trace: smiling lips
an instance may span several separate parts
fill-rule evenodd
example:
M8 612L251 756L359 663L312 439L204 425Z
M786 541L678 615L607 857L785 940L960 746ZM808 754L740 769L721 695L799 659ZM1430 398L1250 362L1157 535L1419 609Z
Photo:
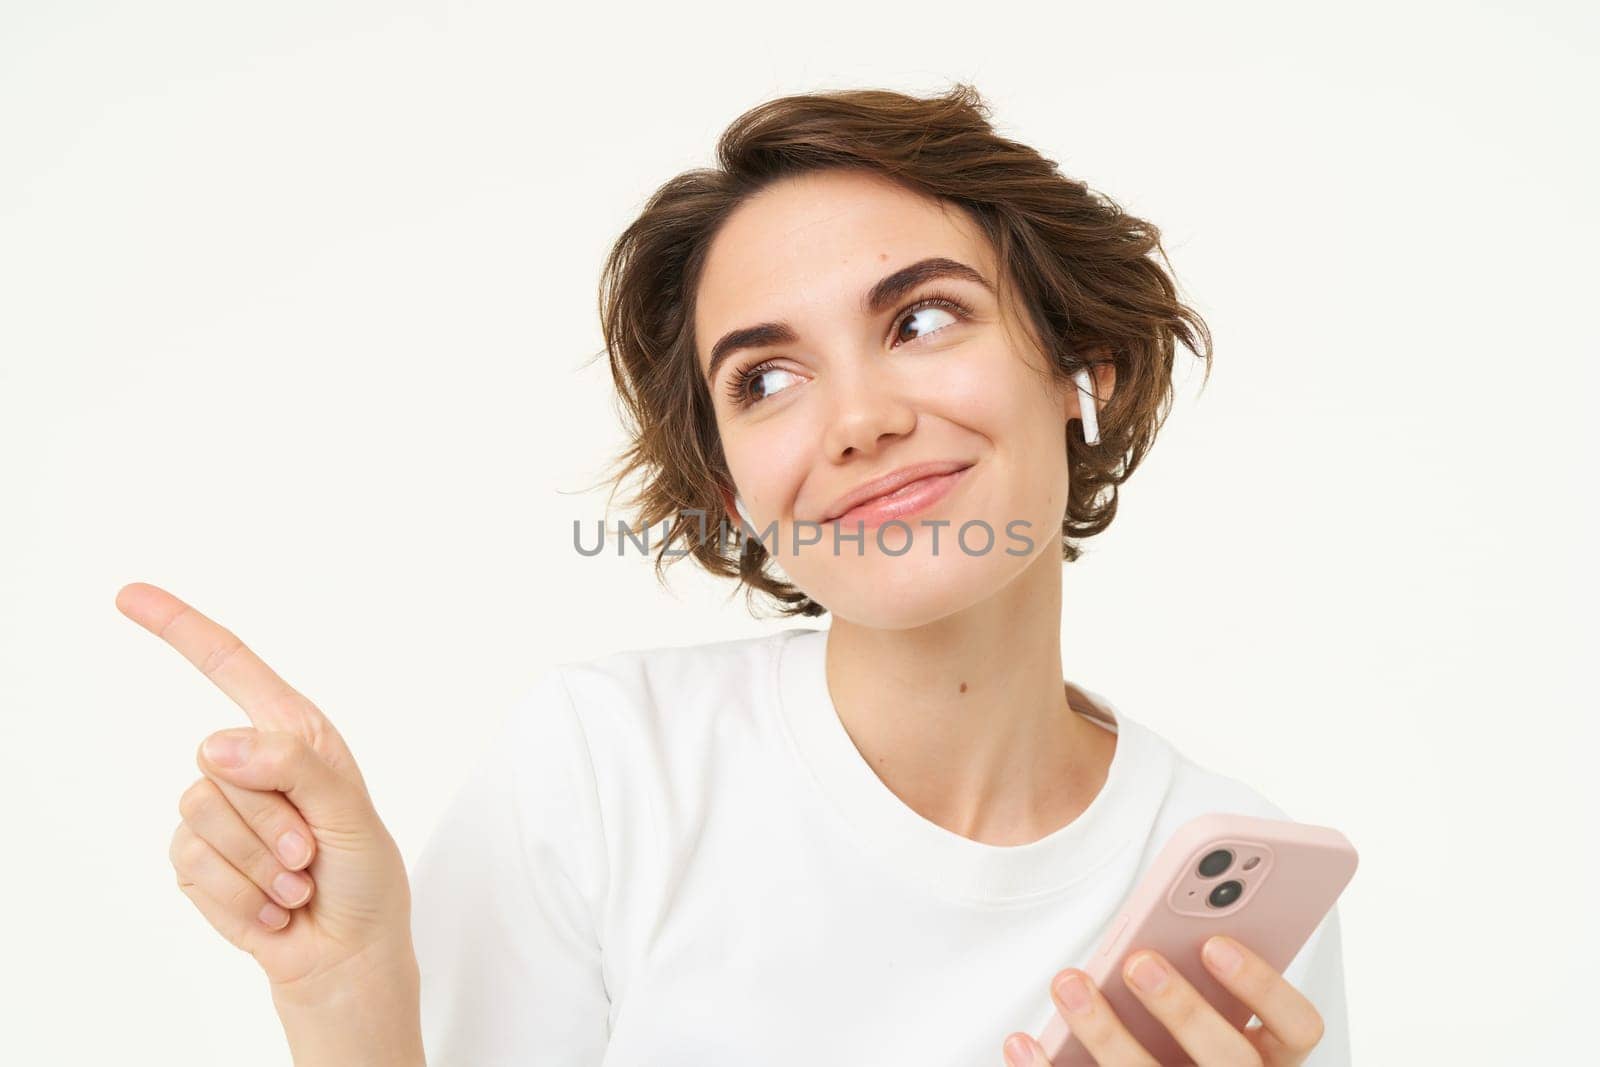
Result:
M930 506L945 496L970 467L971 463L941 462L909 467L862 487L835 504L833 510L839 513L823 520L870 527L917 512Z

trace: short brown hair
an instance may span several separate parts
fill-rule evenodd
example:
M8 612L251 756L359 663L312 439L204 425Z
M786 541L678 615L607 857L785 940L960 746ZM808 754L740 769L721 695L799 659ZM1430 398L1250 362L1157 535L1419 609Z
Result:
M992 129L988 106L971 85L957 84L942 94L921 98L883 90L859 89L786 96L762 103L737 118L718 139L715 168L690 169L661 185L611 249L599 283L602 331L631 441L614 465L613 488L629 475L641 475L636 528L671 521L655 561L659 581L665 564L688 553L715 575L740 578L750 598L758 589L774 599L782 616L823 614L826 608L769 571L770 557L759 537L717 537L725 513L722 489L732 487L708 388L699 369L693 325L695 295L713 236L742 201L779 179L810 171L851 167L872 172L964 209L987 237L1063 382L1076 370L1109 361L1116 369L1112 396L1098 411L1100 441L1089 447L1079 433L1066 435L1071 488L1062 526L1062 560L1072 562L1080 555L1072 540L1104 531L1117 511L1117 490L1143 460L1172 404L1172 368L1178 342L1202 359L1209 379L1212 338L1199 315L1180 301L1160 243L1160 230L1060 172L1055 162ZM666 550L680 538L687 549Z

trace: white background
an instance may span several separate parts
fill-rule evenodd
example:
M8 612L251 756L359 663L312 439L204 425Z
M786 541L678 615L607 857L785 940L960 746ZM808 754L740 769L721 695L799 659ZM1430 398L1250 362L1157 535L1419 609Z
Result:
M638 555L584 559L571 550L571 520L601 518L603 466L622 441L601 349L595 290L603 254L659 183L709 159L716 134L745 108L782 93L861 85L925 93L970 80L1003 129L1162 228L1181 285L1216 332L1216 371L1203 393L1186 352L1182 396L1152 455L1124 490L1119 518L1067 574L1066 670L1208 766L1247 781L1301 820L1336 825L1359 847L1362 866L1341 901L1354 1046L1360 1064L1555 1062L1594 1045L1595 539L1595 14L1576 4L835 4L546 8L525 4L5 4L0 27L0 778L4 802L0 1060L17 1063L284 1064L289 1057L259 969L215 933L177 888L166 851L201 738L244 717L191 666L112 607L126 581L153 581L232 628L330 715L356 751L387 822L411 861L506 705L544 665L622 648L696 643L826 622L749 618L741 597L677 564L664 590Z

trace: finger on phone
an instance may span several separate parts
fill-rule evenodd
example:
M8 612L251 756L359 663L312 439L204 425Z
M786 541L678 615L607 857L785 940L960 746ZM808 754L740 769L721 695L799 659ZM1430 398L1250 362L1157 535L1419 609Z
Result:
M1006 1067L1051 1067L1050 1061L1043 1049L1032 1036L1020 1032L1009 1035L1003 1046Z
M1115 1013L1109 1002L1086 973L1075 968L1060 973L1051 984L1051 995L1058 1011L1066 1022L1071 1034L1101 1063L1125 1064L1129 1067L1159 1067L1158 1061L1135 1039Z
M1168 961L1157 952L1144 950L1130 955L1123 965L1123 983L1165 1028L1192 1059L1200 1063L1247 1063L1256 1054L1248 1039L1232 1024Z
M1202 959L1210 972L1260 1019L1263 1032L1259 1036L1262 1050L1287 1062L1306 1055L1322 1040L1326 1026L1314 1004L1267 962L1241 942L1222 935L1215 935L1202 947Z
M185 823L181 823L173 835L169 857L178 876L178 884L217 931L238 947L245 948L259 931L281 930L291 919L291 914L271 900L243 874L234 867Z
M213 848L235 869L243 874L258 888L286 908L300 907L309 899L313 890L311 879L302 873L288 871L229 801L212 780L202 777L180 796L179 807L185 823L195 835Z

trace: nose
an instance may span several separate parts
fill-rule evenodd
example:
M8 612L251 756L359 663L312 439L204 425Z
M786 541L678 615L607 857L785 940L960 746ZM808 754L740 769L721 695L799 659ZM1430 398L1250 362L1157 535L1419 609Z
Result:
M879 368L862 370L837 379L833 411L824 442L826 454L834 460L844 459L853 453L874 454L885 439L903 436L914 428L917 416L915 408L899 390L890 371Z

